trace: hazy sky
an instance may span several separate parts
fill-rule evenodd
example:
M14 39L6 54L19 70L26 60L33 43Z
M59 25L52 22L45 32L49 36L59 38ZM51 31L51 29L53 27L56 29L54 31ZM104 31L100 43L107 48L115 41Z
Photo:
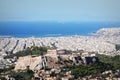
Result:
M120 0L0 0L0 21L57 21L59 22L72 21L78 22L85 21L118 21L116 22L120 21Z

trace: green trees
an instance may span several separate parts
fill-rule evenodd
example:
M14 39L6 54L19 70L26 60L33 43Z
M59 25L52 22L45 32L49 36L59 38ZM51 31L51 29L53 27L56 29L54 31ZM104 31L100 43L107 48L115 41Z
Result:
M26 70L22 71L17 71L19 72L12 71L10 75L12 77L16 79L14 80L31 80L31 79L33 76L34 72L33 71L28 68L30 67L27 67Z
M98 55L98 57L101 62L113 65L113 68L112 69L116 70L120 68L120 55L112 56L100 55Z
M72 73L76 79L80 77L90 76L91 74L92 77L96 77L100 75L102 73L106 71L112 70L112 72L115 72L120 69L120 55L114 56L115 57L103 55L97 55L100 61L100 62L96 64L82 65L76 65L75 67L75 65L72 67L71 68ZM110 75L105 75L108 76Z
M8 80L3 76L7 75L11 78L14 78L16 80L31 80L32 76L33 78L34 72L33 71L29 69L29 67L26 68L26 70L22 70L17 72L13 71L13 66L11 66L11 67L3 69L0 69L1 73L5 72L5 75L4 74L0 74L0 80Z
M47 47L40 47L32 46L31 49L32 50L32 54L37 55L42 55L47 53Z
M3 58L6 58L4 59L9 58L13 58L15 56L20 57L30 55L43 55L47 53L47 49L49 48L45 47L42 47L32 46L30 49L28 46L28 48L22 51L20 51L15 54L11 54Z
M3 69L0 69L0 74L3 73L9 72L14 69L14 65L9 66L8 68L4 67Z
M8 80L4 77L0 76L0 80Z
M97 76L101 73L107 70L109 70L113 67L112 66L104 63L99 63L97 64L83 65L76 66L73 68L72 69L72 73L76 79L80 77L90 76L91 74L92 77L96 77Z

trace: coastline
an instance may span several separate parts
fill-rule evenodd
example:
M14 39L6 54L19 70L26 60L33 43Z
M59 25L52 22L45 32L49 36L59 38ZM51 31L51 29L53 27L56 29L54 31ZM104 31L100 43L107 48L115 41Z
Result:
M94 34L90 33L86 34L83 34L85 35L79 34L49 34L41 35L37 34L33 35L29 34L28 35L24 34L20 34L8 35L0 35L0 38L31 38L32 37L39 38L52 37L64 37L77 36L94 36Z
M83 50L89 52L107 53L110 53L116 51L115 46L115 44L120 44L119 41L120 43L120 28L104 28L106 29L101 29L96 32L98 34L95 36L79 36L81 35L67 36L51 37L37 37L21 38L17 38L13 37L9 38L10 37L6 38L0 38L0 45L1 45L0 47L1 53L10 52L15 53L19 51L21 51L26 48L28 47L35 46L45 46L54 47L54 46L58 48L56 49L63 49L75 51L78 50Z
M12 36L5 35L7 36L1 35L0 34L0 38L53 38L64 37L68 37L81 36L95 36L91 34L89 35L80 35L76 34L70 35L64 35L52 34L47 34L49 35L39 36L27 36L27 35L23 37L24 36L14 36L10 35Z
M112 22L84 22L78 23L80 22L76 23L78 22L74 23L67 23L67 22L63 24L62 23L54 22L21 22L17 21L19 22L0 22L0 36L7 36L19 38L26 38L26 37L28 38L33 36L38 38L39 37L52 37L67 36L79 35L82 36L91 36L91 33L95 32L102 28L112 28L116 27L116 28L120 26L120 25L119 21L118 23Z

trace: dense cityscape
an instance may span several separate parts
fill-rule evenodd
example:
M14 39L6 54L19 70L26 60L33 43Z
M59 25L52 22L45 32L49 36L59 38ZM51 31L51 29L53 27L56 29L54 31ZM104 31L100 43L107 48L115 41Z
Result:
M0 40L0 75L1 73L0 78L2 80L119 80L120 78L120 43L119 45L120 39L120 28L103 28L98 31L91 36L81 36L75 35L77 36L59 37L53 37L37 38L33 37L29 38L21 38L5 37L1 37Z
M0 80L120 80L120 0L0 0Z

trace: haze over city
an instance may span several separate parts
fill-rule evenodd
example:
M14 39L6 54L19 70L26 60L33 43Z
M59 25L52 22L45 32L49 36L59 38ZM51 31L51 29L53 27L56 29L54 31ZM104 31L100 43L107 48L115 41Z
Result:
M67 22L100 22L98 21L107 22L119 22L120 18L119 13L120 15L120 4L119 6L120 0L85 0L66 0L0 0L0 21L46 21Z

